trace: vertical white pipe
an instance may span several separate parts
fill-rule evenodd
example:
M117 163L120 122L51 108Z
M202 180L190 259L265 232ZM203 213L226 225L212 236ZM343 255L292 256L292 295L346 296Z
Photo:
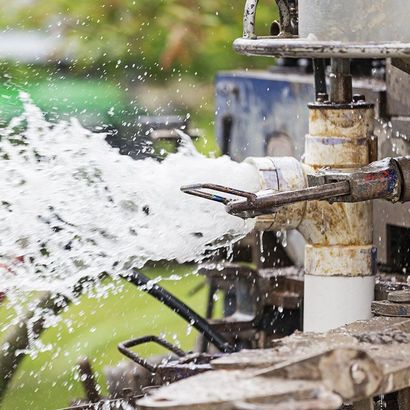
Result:
M304 321L304 331L326 331L357 320L371 318L371 304L374 294L374 279L375 253L372 244L372 227L371 223L372 207L370 202L352 204L340 203L329 204L325 201L307 202L306 212L303 220L298 228L306 239L305 258ZM373 111L371 107L360 109L345 108L335 109L311 106L310 111L309 133L306 137L305 162L314 169L328 168L354 168L362 166L369 162L369 138L372 132Z
M304 331L323 332L355 321L368 319L370 315L369 307L374 298L374 287L375 281L374 276L364 276L354 277L332 276L326 277L311 275L305 275L304 284L305 288L304 313Z

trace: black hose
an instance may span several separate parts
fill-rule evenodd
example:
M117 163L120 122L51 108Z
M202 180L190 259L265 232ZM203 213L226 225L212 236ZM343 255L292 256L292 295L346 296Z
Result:
M201 333L206 339L217 347L222 353L231 353L236 351L235 347L231 346L223 336L212 328L208 322L194 311L166 290L157 284L150 284L149 279L140 272L134 269L132 272L126 275L121 275L124 279L138 287L152 296L171 309Z

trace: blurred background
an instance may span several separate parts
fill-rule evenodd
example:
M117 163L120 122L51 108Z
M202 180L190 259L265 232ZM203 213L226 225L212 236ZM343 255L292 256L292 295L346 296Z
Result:
M2 0L0 8L0 71L2 75L0 110L0 121L7 121L19 111L20 103L16 97L19 89L28 91L36 104L50 117L74 115L87 127L115 127L131 133L136 117L145 113L155 115L190 114L192 119L212 134L213 98L213 79L217 71L242 67L266 66L266 60L248 59L232 52L232 40L241 35L243 6L242 2L231 0L221 3L215 0L102 0L89 0L80 2L64 0L15 0L11 1ZM272 20L272 6L266 14L266 27Z
M135 157L157 154L157 147L141 150L146 132L141 118L155 116L176 119L192 129L199 129L195 139L198 150L207 155L220 155L214 137L214 77L218 71L236 68L264 68L268 64L265 59L249 59L234 53L231 46L233 40L241 35L244 1L231 0L84 0L0 0L0 126L4 126L23 109L18 93L25 90L51 121L77 117L82 125L94 131L108 133L111 143L128 152L135 148ZM107 278L104 292L92 298L84 295L62 314L58 323L45 331L41 338L40 353L25 358L7 390L1 409L53 409L67 406L73 398L84 395L76 371L78 357L87 356L103 386L102 376L104 367L118 363L122 358L116 347L119 342L129 338L149 334L162 335L188 350L194 345L197 334L166 308L129 285L112 283ZM149 276L169 278L163 285L203 315L206 304L206 290L203 279L194 275L195 265L152 264L143 271ZM15 314L5 297L0 307L0 331L3 338ZM261 30L266 32L276 13L272 4L263 4L257 20ZM142 354L148 356L162 351L150 346ZM181 280L171 280L173 274L178 274ZM27 295L28 300L37 295Z

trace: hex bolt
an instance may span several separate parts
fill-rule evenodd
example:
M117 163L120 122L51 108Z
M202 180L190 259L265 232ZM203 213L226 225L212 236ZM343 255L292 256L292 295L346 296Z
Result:
M354 94L353 97L353 102L357 103L360 102L365 102L366 100L365 101L365 96L362 94Z
M322 103L329 101L329 97L327 93L318 93L316 99L317 102Z

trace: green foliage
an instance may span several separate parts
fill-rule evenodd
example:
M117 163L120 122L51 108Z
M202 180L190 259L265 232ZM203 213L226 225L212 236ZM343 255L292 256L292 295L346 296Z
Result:
M231 48L232 41L241 35L242 27L243 2L236 0L227 0L223 2L215 0L93 0L83 1L61 0L35 0L31 3L23 2L21 6L9 6L10 10L0 17L3 24L13 28L26 29L39 28L52 35L60 36L64 39L56 57L71 56L71 64L78 69L98 67L104 71L114 68L138 68L142 71L149 69L150 73L160 76L174 69L184 70L188 67L189 71L203 77L211 77L216 70L223 68L232 68L250 61L234 53ZM263 2L258 16L260 32L267 33L269 24L277 15L274 1Z

